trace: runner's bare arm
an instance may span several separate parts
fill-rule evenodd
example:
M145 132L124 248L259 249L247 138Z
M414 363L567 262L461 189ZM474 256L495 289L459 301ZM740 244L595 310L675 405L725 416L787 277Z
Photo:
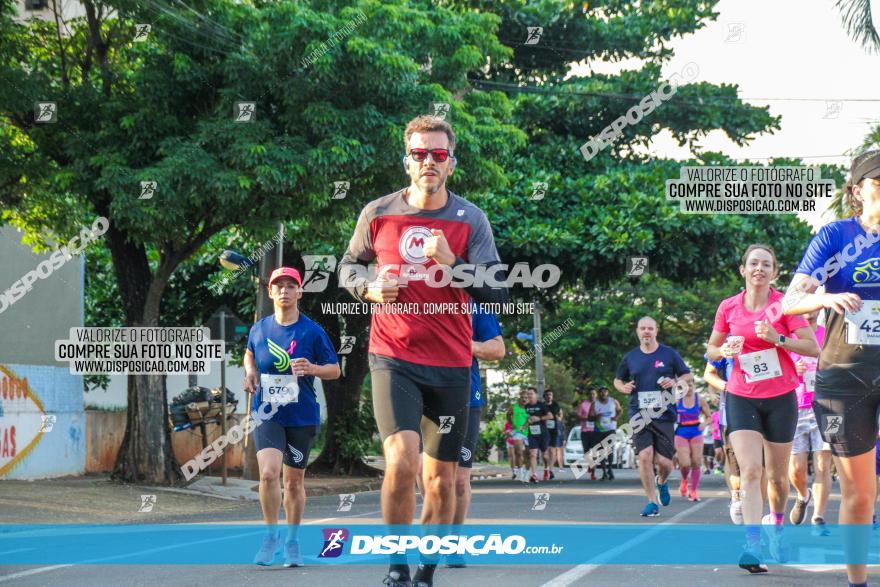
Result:
M484 342L472 341L472 353L475 358L483 360L499 360L503 358L506 351L502 336L498 336Z
M244 389L249 393L255 393L259 385L259 374L253 353L249 349L245 353L243 363L245 370L245 377L243 383Z
M812 328L808 326L794 330L797 339L787 338L783 348L789 351L794 352L802 356L818 357L821 351Z
M711 361L717 361L723 358L730 358L729 345L725 341L727 334L726 332L720 332L713 329L713 330L707 345L707 353L706 353Z
M615 378L613 382L614 387L621 393L626 395L630 395L635 388L635 382L631 381L624 383L621 379Z
M367 276L367 264L376 258L370 233L370 223L367 216L367 211L365 207L361 212L348 247L337 268L337 274L340 287L344 288L354 297L362 302L371 301L367 298L369 287L369 280Z
M861 299L859 295L854 293L815 293L820 283L812 277L802 273L795 274L782 302L784 313L790 315L800 315L824 308L830 308L839 314L843 314L845 310L856 311L861 307Z
M715 367L711 363L707 363L704 371L703 378L711 387L720 391L724 391L726 387L726 381L719 376Z

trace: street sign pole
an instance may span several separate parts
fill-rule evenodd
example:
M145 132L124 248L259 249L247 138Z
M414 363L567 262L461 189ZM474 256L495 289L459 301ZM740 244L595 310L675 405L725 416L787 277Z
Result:
M220 338L223 342L224 346L224 351L221 360L220 384L221 386L221 435L225 438L227 431L227 417L226 410L227 406L226 381L225 373L226 365L225 355L226 335L226 312L222 308L219 313L220 317ZM222 451L222 485L227 485L227 450Z

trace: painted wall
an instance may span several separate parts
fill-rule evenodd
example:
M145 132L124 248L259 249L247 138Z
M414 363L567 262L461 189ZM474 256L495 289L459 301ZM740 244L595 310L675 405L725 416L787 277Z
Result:
M12 364L0 364L0 478L31 479L80 474L85 471L86 442L85 435L85 419L81 377L71 376L67 368Z
M83 325L83 258L74 257L48 275L33 282L31 289L12 303L0 301L0 478L32 479L84 473L85 467L85 421L82 377L70 374L68 367L54 362L54 340L69 337L69 329ZM9 226L2 226L0 233L0 292L6 292L16 282L48 259L51 253L35 254L29 246L21 243L22 233Z

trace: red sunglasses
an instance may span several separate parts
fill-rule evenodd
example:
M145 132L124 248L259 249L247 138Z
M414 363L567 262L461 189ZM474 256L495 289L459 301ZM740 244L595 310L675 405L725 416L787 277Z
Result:
M430 154L434 161L438 163L443 163L452 155L448 149L434 149L430 150L421 148L414 148L409 151L408 155L410 155L415 162L424 162Z

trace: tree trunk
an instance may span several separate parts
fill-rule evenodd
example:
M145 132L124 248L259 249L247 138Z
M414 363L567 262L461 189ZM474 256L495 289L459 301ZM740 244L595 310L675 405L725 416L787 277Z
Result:
M173 455L167 406L166 376L162 374L128 376L128 403L125 433L111 477L115 481L164 485L174 484L182 479L182 472ZM107 240L113 259L113 263L126 318L126 326L157 326L159 322L159 300L168 278L164 274L154 277L151 273L144 248L133 244L111 224L107 234Z
M327 407L328 416L324 447L318 457L310 466L309 471L341 475L379 476L380 472L366 464L362 459L344 455L340 448L340 441L337 432L341 428L350 424L355 409L362 409L360 405L360 390L368 370L368 339L370 316L351 315L345 317L346 325L346 332L355 336L356 340L354 348L350 354L344 356L345 372L340 379L323 382ZM334 316L320 316L326 320L336 322L335 329L331 324L329 329L325 327L333 342L338 346L340 340L338 334L338 319Z

